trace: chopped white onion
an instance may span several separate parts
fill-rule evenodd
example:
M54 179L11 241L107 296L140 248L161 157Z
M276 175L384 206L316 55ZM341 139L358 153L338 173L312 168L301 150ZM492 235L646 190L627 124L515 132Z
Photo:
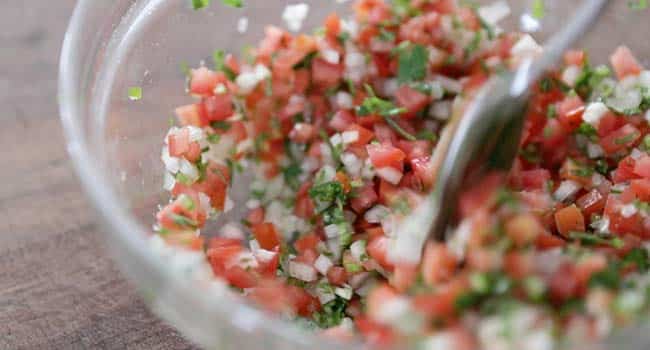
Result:
M317 280L317 271L311 266L304 263L293 261L289 261L289 274L290 276L303 281L310 282Z
M446 58L446 52L442 50L432 46L428 46L428 55L429 63L435 66L438 66L443 64Z
M364 219L369 223L380 223L384 218L390 214L390 210L388 207L381 205L375 205L370 209L366 211L364 215Z
M441 101L433 103L429 111L429 115L434 118L443 121L447 120L451 117L452 111L452 104L453 102L449 100Z
M643 100L641 93L638 89L635 88L625 89L620 83L615 89L614 95L606 99L606 102L608 106L616 111L621 113L638 108Z
M226 224L221 228L220 232L220 236L226 238L239 239L243 239L245 235L243 231L236 223L231 222Z
M598 158L604 155L604 151L600 145L592 142L587 143L587 153L589 157L589 158L594 159Z
M344 91L339 91L335 96L335 100L336 106L340 109L349 109L353 108L353 100L352 96L348 93Z
M331 224L324 227L324 232L327 238L333 238L338 237L341 233L338 224Z
M638 211L638 209L634 203L630 203L623 206L621 208L620 212L623 217L628 218L629 218L635 215Z
M249 21L247 17L240 17L237 23L237 31L242 34L247 32Z
M562 74L561 79L565 84L571 87L574 87L576 83L582 72L582 68L578 66L574 65L569 65L569 66L565 68Z
M341 134L342 142L345 144L350 144L355 142L359 140L359 131L355 130L350 130L352 131L346 131Z
M561 182L560 186L557 188L553 195L554 199L558 201L564 201L577 193L581 189L581 185L574 181L570 180L566 180Z
M163 183L163 188L167 191L172 191L175 186L176 182L174 176L170 173L166 171L164 172Z
M486 22L491 25L496 25L496 24L510 15L511 11L510 7L506 1L500 0L488 5L483 6L479 7L478 11L478 15Z
M333 266L333 264L330 259L326 256L321 254L319 256L314 263L314 266L317 271L323 275L327 275L328 270Z
M183 174L192 182L196 181L198 179L200 175L196 166L184 158L180 158L180 167L179 171Z
M386 181L394 185L400 184L399 183L403 175L400 171L394 168L390 167L381 167L383 168L376 169L377 175Z
M198 194L199 202L200 206L205 213L210 213L212 209L210 197L205 194L202 192L198 192Z
M321 51L321 54L324 60L329 63L334 64L338 64L340 60L340 55L338 51L331 49L325 49Z
M169 151L167 146L163 146L161 157L161 159L163 162L167 171L173 174L177 173L180 169L180 158L170 156Z
M528 34L524 34L511 49L511 55L520 58L532 57L539 55L543 51L542 47L538 44L532 36Z
M583 121L590 124L595 127L598 126L600 120L608 113L609 109L604 103L600 102L589 103L584 112L582 117Z
M341 160L348 174L355 178L359 176L361 172L363 164L361 160L357 156L352 153L347 152L341 155Z
M294 32L298 32L302 27L304 21L308 14L309 9L309 5L302 3L292 5L287 5L283 11L282 18L286 24L289 29Z
M268 262L275 258L278 253L276 252L263 249L258 249L253 251L254 255L259 262Z
M352 298L353 292L352 288L348 286L343 286L345 287L336 287L335 290L335 294L342 298L346 300L350 300Z
M353 242L350 247L350 251L352 256L356 261L360 262L364 259L366 258L366 241L364 240L359 240L354 242Z
M330 143L335 147L342 144L344 142L340 133L334 133L330 138Z
M462 92L463 88L462 84L457 80L441 75L436 75L434 79L441 85L444 90L451 93L458 94Z

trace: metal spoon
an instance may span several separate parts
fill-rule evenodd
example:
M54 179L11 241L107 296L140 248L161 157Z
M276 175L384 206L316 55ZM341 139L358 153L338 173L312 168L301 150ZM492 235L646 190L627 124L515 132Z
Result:
M455 116L445 128L432 158L437 170L435 185L429 199L424 201L408 216L399 222L396 228L397 235L390 250L390 256L400 261L418 263L420 256L413 252L420 252L426 239L445 240L447 229L453 222L460 192L474 184L488 174L495 172L506 174L510 169L517 154L532 84L541 77L543 73L559 61L565 51L590 28L600 16L609 0L586 0L571 21L544 46L544 53L537 59L528 59L522 62L516 71L496 76L489 81L462 116Z

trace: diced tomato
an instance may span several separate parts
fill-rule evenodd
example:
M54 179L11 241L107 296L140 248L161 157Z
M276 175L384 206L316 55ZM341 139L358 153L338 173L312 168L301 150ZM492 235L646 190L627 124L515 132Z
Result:
M199 112L199 104L191 104L176 108L175 113L179 122L181 126L186 126L190 125L199 127L204 126L201 119Z
M393 168L402 171L403 169L403 162L406 156L402 150L393 146L385 144L378 145L376 144L371 144L366 146L371 162L376 169L387 167Z
M641 177L634 172L635 167L636 163L636 160L630 156L627 156L618 163L618 167L615 171L613 178L614 182L619 183L628 181L634 179L638 179Z
M338 84L342 77L342 66L339 64L333 64L326 61L320 58L315 58L312 63L312 78L315 84L319 85L323 87L330 87L334 86Z
M372 206L378 201L378 197L375 191L373 183L369 183L357 190L351 200L350 204L352 208L356 213L360 214L364 212Z
M590 218L591 215L600 213L604 209L606 202L606 198L596 189L594 189L589 192L583 195L577 199L576 203L586 218Z
M478 209L487 204L503 181L503 176L497 173L493 173L486 176L478 183L461 193L459 203L460 213L461 217L468 217Z
M625 119L616 115L616 114L609 112L599 120L597 129L599 137L603 137L606 136L615 130L625 125Z
M267 277L275 277L279 265L280 255L278 250L274 251L273 255L270 259L266 260L257 259L258 263L258 267L257 270L260 275Z
M568 97L558 104L557 110L558 114L558 120L562 125L568 132L572 132L580 126L582 122L582 116L584 112L585 108L584 103L580 97L576 95L577 96Z
M402 117L407 118L412 118L416 116L418 112L424 109L428 104L430 100L429 96L419 91L412 88L408 85L404 84L395 92L395 98L397 102L398 106L405 108L408 112L402 115Z
M635 194L638 199L645 202L650 202L650 179L637 179L631 181L631 187Z
M551 249L564 246L566 242L560 238L548 232L539 235L536 240L535 244L537 248L542 250Z
M368 243L367 248L368 255L383 267L385 268L392 269L393 265L388 259L388 248L389 238L384 236L380 236L373 239Z
M551 298L556 304L560 304L568 300L577 295L579 286L577 281L574 276L575 267L569 263L563 263L553 274L548 283L549 293Z
M341 30L341 22L339 16L335 13L331 13L325 20L325 26L326 34L331 38L336 38L339 34Z
M445 244L430 242L425 248L422 260L422 275L425 282L432 286L444 281L450 280L456 270L458 262L456 256L449 250Z
M393 330L389 327L375 322L365 317L361 316L354 319L355 325L358 330L369 343L378 346L387 346L391 344L395 341L395 336Z
M643 238L650 238L650 227L645 227L643 219L638 213L636 214L627 216L623 215L622 210L625 204L622 200L620 195L614 194L610 194L607 199L607 202L605 207L604 214L608 217L610 222L609 226L609 230L613 233L621 235L628 234L633 234Z
M332 117L328 124L329 127L336 131L341 132L345 131L353 125L355 121L354 115L350 112L346 110L338 110Z
M290 133L289 138L294 142L303 144L307 143L313 139L316 135L316 128L312 124L304 123L296 123Z
M347 282L348 276L347 272L344 267L338 266L333 266L327 271L327 275L328 281L332 284L339 286L343 285Z
M544 230L537 217L531 214L520 214L513 217L506 222L505 227L506 232L508 235L518 247L523 247L535 241L538 235L542 234Z
M251 224L252 225L259 224L263 222L265 213L263 207L257 207L259 208L252 209L248 214L246 218L247 222Z
M378 141L383 144L389 144L393 145L397 143L398 137L396 133L387 124L383 123L375 123L373 127L375 135Z
M521 182L523 189L528 190L536 190L543 189L551 178L550 172L546 169L537 168L539 169L525 170L521 171L520 175Z
M419 273L417 265L400 264L395 267L390 283L398 292L406 292L416 281Z
M238 266L234 266L226 269L224 277L228 282L230 284L238 288L250 288L256 285L257 281L254 275L250 272Z
M316 234L311 233L301 237L294 242L294 246L297 252L301 253L307 250L315 250L318 244L321 240Z
M428 189L432 187L434 183L436 174L436 170L433 163L430 161L430 157L426 156L428 157L415 158L410 161L411 168L414 175L418 178L421 183L423 187L422 189Z
M564 61L566 65L583 66L586 60L586 52L583 50L568 50L564 55Z
M535 264L533 255L527 252L523 251L513 251L506 254L504 258L504 269L509 276L515 279L522 279L527 277L531 275L535 270Z
M214 91L218 83L225 83L226 79L225 75L220 72L215 72L205 67L200 67L200 68L191 70L190 85L189 89L191 93L196 95L203 96L209 96L214 95Z
M643 68L638 61L629 48L625 46L619 46L616 50L610 57L610 62L616 73L617 77L621 80L631 75L634 76L639 75Z
M574 203L573 205L563 208L555 212L554 216L556 225L558 231L561 235L566 236L572 231L585 231L585 222L583 214L577 206Z
M650 179L650 156L646 155L645 155L635 161L634 169L634 173L635 173L640 176L647 179Z
M297 286L289 285L285 287L286 289L286 294L292 302L293 308L298 315L305 317L310 317L315 312L319 311L321 305L318 300L318 299L309 294L306 290Z
M582 296L586 293L588 284L589 281L594 274L603 270L607 267L608 262L605 256L598 254L594 254L586 257L580 260L576 265L573 271L574 276L577 283L577 293Z
M259 243L261 248L268 250L272 250L280 245L280 237L273 223L264 222L262 223L253 225L251 228L254 236Z
M428 319L432 321L441 321L454 316L456 312L456 301L460 295L467 291L468 287L466 280L458 278L448 283L440 286L433 292L431 293L420 294L415 296L413 302L415 310Z
M349 131L356 131L358 134L358 140L351 144L353 146L364 146L370 142L374 137L374 133L371 131L357 124L353 124L351 125L344 130Z
M641 132L637 128L630 124L627 124L622 127L612 132L605 137L600 140L600 144L605 152L608 154L612 154L625 149L629 147L632 147L641 136Z

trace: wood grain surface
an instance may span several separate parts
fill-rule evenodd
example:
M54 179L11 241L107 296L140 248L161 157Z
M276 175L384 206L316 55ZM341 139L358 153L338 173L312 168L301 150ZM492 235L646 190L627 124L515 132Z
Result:
M68 160L59 123L56 99L58 60L64 32L74 4L74 0L38 1L0 0L0 120L3 124L0 135L0 349L194 349L192 345L171 328L152 316L129 283L122 277L106 254L93 211L83 194Z

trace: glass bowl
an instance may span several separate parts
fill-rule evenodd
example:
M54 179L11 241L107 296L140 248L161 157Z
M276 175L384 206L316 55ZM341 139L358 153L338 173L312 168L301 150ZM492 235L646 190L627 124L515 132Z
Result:
M162 185L163 166L160 160L160 148L174 107L188 102L183 88L185 76L180 67L185 61L190 66L197 66L202 58L207 61L215 48L238 53L245 44L258 43L267 24L282 24L281 13L288 2L276 0L244 0L244 9L229 8L214 0L208 9L192 11L189 0L80 0L73 14L63 47L60 65L59 98L61 115L71 158L87 194L102 217L107 241L114 258L135 283L152 309L196 343L210 349L295 349L308 347L313 349L358 348L359 344L333 344L243 303L222 284L201 279L199 272L187 273L181 263L170 269L170 259L154 252L147 238L158 205L168 200ZM619 44L627 44L646 65L650 67L650 24L647 11L636 11L629 8L629 3L638 1L614 0L595 29L576 46L588 49L593 62L604 63L609 53ZM507 29L529 28L538 41L544 41L572 15L580 1L545 1L545 15L541 21L535 21L530 14L534 0L514 0L510 2L513 13L502 25ZM309 0L310 14L303 28L310 31L331 11L347 14L349 4L339 0ZM620 349L649 349L650 337L646 329L627 329L610 338L607 344ZM129 101L127 90L132 86L143 87L143 98L138 101ZM241 17L248 17L248 31L243 34L238 32L237 23Z

